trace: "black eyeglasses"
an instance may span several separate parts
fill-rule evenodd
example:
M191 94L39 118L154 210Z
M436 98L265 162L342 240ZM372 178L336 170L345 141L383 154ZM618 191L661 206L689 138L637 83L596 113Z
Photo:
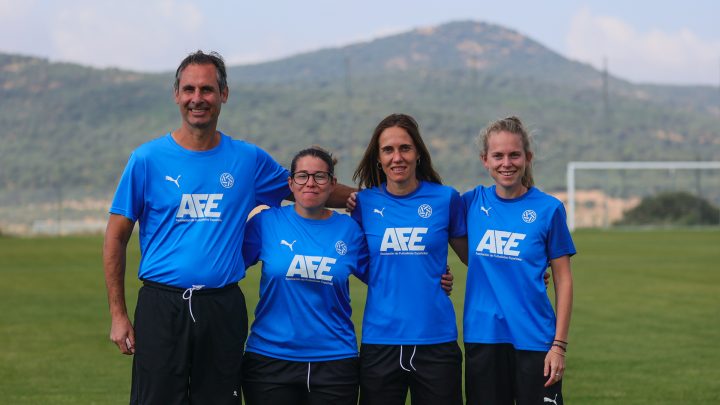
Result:
M320 171L314 173L310 173L302 171L291 174L292 181L299 185L305 185L308 181L311 176L317 185L322 185L327 184L332 176L330 172Z

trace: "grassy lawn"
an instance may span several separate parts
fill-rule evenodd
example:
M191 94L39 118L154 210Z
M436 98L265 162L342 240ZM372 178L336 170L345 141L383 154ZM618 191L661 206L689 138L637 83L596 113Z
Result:
M578 231L574 236L579 253L573 260L575 301L564 390L567 404L687 404L720 402L720 278L720 231L712 230L612 231ZM120 354L108 339L109 318L105 295L101 261L102 240L98 237L69 237L26 239L0 238L0 348L0 402L11 404L120 404L128 402L131 358ZM139 284L135 279L138 256L137 241L134 237L128 264L128 301L132 309ZM461 317L465 277L465 268L453 257L451 264L456 276L456 286L452 298ZM259 272L255 268L241 284L246 295L251 316L256 303ZM358 333L364 302L365 287L358 282L351 284Z

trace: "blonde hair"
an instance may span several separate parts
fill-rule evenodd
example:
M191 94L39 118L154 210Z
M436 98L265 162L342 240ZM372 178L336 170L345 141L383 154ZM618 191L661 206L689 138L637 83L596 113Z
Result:
M489 137L494 133L498 133L503 131L518 135L520 136L526 156L533 156L533 152L531 148L531 138L521 120L515 116L510 116L491 123L481 132L479 140L481 151L481 157L487 158ZM525 167L525 171L521 179L522 185L528 188L534 186L534 180L532 172L532 158L530 158Z

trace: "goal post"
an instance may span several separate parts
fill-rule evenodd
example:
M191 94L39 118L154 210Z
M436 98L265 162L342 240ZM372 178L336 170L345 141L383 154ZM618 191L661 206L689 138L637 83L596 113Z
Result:
M641 162L635 161L609 161L605 162L579 161L573 161L567 163L567 189L568 211L568 226L571 232L575 229L575 172L578 170L650 170L686 170L709 169L720 169L720 161L714 162L672 161L668 162L656 161Z

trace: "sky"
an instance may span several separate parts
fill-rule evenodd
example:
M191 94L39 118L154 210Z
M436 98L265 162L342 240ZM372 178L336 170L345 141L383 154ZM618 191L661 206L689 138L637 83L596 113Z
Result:
M420 28L461 20L473 20L497 24L524 34L566 57L600 68L606 63L611 74L638 83L648 83L719 86L720 79L720 0L591 0L583 1L555 0L550 2L509 0L502 1L470 0L371 0L353 1L331 0L204 0L85 0L63 1L41 0L0 0L0 52L42 57L54 61L70 62L102 68L113 67L145 72L173 71L183 56L198 49L219 51L230 65L262 62L329 47L338 47Z

